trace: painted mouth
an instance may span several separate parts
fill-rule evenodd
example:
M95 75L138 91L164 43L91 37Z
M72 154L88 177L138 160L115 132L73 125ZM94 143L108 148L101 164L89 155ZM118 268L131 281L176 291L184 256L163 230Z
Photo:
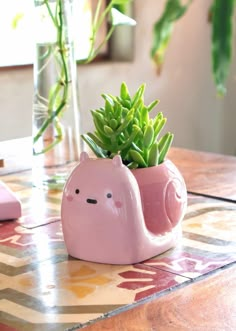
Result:
M87 199L87 201L86 199L87 203L93 204L97 204L97 200L93 199Z

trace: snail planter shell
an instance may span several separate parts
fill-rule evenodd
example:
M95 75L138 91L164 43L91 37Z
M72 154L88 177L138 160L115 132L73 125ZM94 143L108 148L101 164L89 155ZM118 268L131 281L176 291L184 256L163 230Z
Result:
M132 264L140 262L162 253L176 245L177 241L181 236L181 223L185 210L187 199L185 183L181 175L172 162L168 160L157 166L143 169L130 170L123 164L121 159L118 155L111 159L90 159L87 154L83 152L79 163L72 172L66 184L63 192L61 213L63 234L68 253L73 257L94 262L114 264Z

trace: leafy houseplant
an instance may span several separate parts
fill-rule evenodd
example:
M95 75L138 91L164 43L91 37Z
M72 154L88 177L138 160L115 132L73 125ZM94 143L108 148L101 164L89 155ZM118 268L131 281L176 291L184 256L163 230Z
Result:
M107 158L113 158L117 153L121 156L123 163L131 169L151 167L162 163L171 145L173 138L173 134L168 132L159 139L161 131L165 125L167 119L163 117L162 111L158 113L155 118L150 118L149 114L158 103L157 99L150 104L145 106L144 101L145 84L141 85L132 97L128 90L127 85L123 82L121 85L119 97L108 94L101 94L105 102L104 107L91 111L95 128L95 132L82 135L83 139L91 148L97 157Z
M212 0L212 3L206 16L206 20L208 20L211 25L211 49L212 71L213 77L218 95L222 96L226 94L226 88L225 86L229 71L232 56L233 34L233 21L236 4L236 0ZM182 5L181 0L166 0L164 10L160 18L155 23L153 27L153 39L151 51L151 57L156 65L158 72L160 72L171 37L174 31L175 22L185 15L189 8L193 0L189 0Z

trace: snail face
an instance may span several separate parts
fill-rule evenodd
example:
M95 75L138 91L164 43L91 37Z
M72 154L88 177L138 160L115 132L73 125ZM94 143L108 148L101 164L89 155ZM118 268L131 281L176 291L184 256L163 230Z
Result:
M91 208L96 205L96 207L109 206L120 209L121 208L123 204L120 198L119 197L119 192L115 194L117 198L115 200L112 192L117 190L112 189L108 190L103 187L100 188L96 186L92 185L93 187L92 186L89 193L88 187L88 183L85 188L86 189L77 188L82 186L77 185L75 189L73 186L66 191L66 195L65 195L68 202L70 202L74 201L75 203L83 205L83 204L87 204L91 205Z

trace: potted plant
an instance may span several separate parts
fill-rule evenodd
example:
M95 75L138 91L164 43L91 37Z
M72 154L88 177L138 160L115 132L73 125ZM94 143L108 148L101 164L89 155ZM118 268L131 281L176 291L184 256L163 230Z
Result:
M157 99L147 106L144 103L145 84L141 85L133 97L131 97L126 84L122 82L119 97L108 94L101 94L105 102L104 107L91 111L95 127L95 132L82 135L82 137L95 154L97 158L90 158L86 152L81 153L80 163L72 172L64 188L62 203L62 224L65 241L69 254L75 257L95 262L118 264L124 264L137 263L168 250L175 245L181 234L181 222L186 207L187 197L185 183L179 171L171 161L165 159L173 139L173 134L168 132L160 138L160 134L167 120L160 111L154 118L150 118L149 113L158 103Z

